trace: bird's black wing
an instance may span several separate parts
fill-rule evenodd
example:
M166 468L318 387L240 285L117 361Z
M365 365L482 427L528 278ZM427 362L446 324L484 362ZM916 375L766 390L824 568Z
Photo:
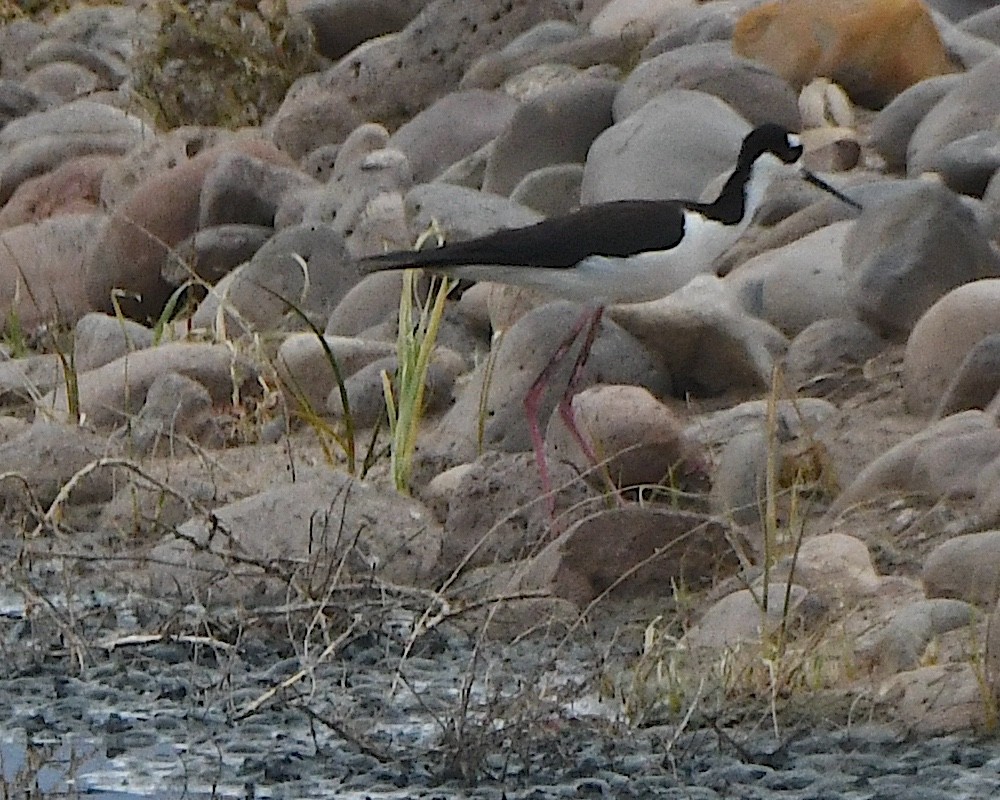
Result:
M626 257L647 251L670 249L678 244L684 234L683 204L676 201L625 200L586 206L569 214L551 218L526 227L500 230L481 237L420 251L399 251L363 259L363 265L371 271L417 267L445 267L472 264L489 264L532 267L570 268L590 255Z

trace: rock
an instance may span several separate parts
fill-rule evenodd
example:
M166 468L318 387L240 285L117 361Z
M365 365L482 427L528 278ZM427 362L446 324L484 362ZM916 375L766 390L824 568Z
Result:
M675 7L689 7L694 4L685 0L670 0L666 2L659 0L611 0L606 2L590 23L590 28L593 33L603 35L621 35L638 24L654 26Z
M820 173L845 172L853 169L859 164L861 156L861 146L854 130L840 127L820 127L803 131L800 138L805 148L805 153L802 164L811 171Z
M110 313L115 310L111 298L112 290L120 290L119 306L126 315L139 319L158 317L173 288L161 278L162 267L170 256L170 250L196 231L200 213L201 191L205 177L224 154L240 152L286 164L285 156L263 142L245 140L210 148L166 171L155 173L141 182L109 219L102 233L94 243L85 267L88 298L95 309Z
M525 175L509 194L511 200L546 217L563 215L579 207L584 168L582 164L559 164L533 170Z
M490 451L471 462L455 469L460 471L454 486L444 500L446 515L440 567L449 572L533 557L554 538L557 532L540 491L538 470L532 455L526 453L508 454ZM553 460L550 467L555 496L555 518L563 530L592 511L594 497L568 465Z
M687 492L707 479L708 462L696 442L686 439L683 422L677 414L658 400L646 388L624 385L602 385L586 389L573 397L572 406L577 425L601 463L596 469L569 431L560 415L553 413L546 434L546 445L552 459L568 462L598 490L607 488L606 475L617 488L628 488L645 485L661 485Z
M874 569L867 546L859 538L838 533L806 537L802 542L794 564L794 577L797 582L815 594L832 602L855 602L861 597L874 595L881 591L883 582Z
M927 556L922 573L922 580L928 597L945 597L963 600L981 608L992 609L1000 598L1000 531L993 530L956 536L939 545Z
M485 191L507 196L525 175L538 168L567 163L583 163L594 139L612 124L611 105L618 88L617 84L609 80L581 79L544 92L520 106L496 141L487 164L483 185Z
M749 430L738 434L726 441L717 457L712 476L712 483L709 501L712 512L735 524L750 526L761 522L766 494L766 475L769 447L768 438L762 430Z
M90 213L97 210L103 173L114 160L111 156L91 155L71 159L46 174L23 181L0 211L0 229L14 228L18 225L36 222L62 214Z
M235 396L253 392L257 385L256 370L249 361L235 354L230 346L173 342L130 353L100 367L78 375L79 411L89 424L97 427L118 426L125 417L138 413L145 401L148 390L158 375L173 371L197 381L207 388L214 404L232 403ZM68 414L65 389L61 387L43 399L45 413Z
M429 0L338 0L292 0L288 5L288 13L304 15L312 27L315 37L317 50L327 58L337 61L364 41L401 29L428 4Z
M29 517L38 511L45 511L76 473L108 454L106 439L76 425L63 425L37 421L20 435L0 445L0 459L4 465L4 471L20 476L18 480L6 480L0 483L0 501L7 513L28 511ZM88 473L77 482L67 498L70 505L91 504L109 500L113 494L111 470L97 469ZM25 494L26 488L31 490L31 500Z
M715 412L703 414L688 427L686 435L699 441L706 447L715 448L745 433L765 431L769 413L768 400L752 400ZM799 398L794 401L780 400L776 405L775 418L780 440L785 441L807 435L837 413L837 407L828 401L816 398Z
M821 228L788 245L756 256L728 274L724 280L733 290L748 313L766 321L785 334L795 335L819 320L852 316L853 307L848 296L841 253L845 241L854 223L845 221Z
M274 234L274 228L249 224L226 224L200 229L177 245L173 254L164 264L161 270L161 277L169 284L179 286L194 277L214 284L238 266L251 259L254 255Z
M328 396L335 387L336 381L324 344L312 333L301 333L288 336L279 347L276 362L279 378L292 396L298 395L315 411L323 410ZM343 336L324 336L325 343L337 365L343 378L347 378L367 365L395 353L396 347L395 342L383 342Z
M938 598L909 604L899 611L891 620L859 638L855 650L862 666L880 676L918 668L927 647L935 637L957 628L966 626L974 621L974 608L963 601Z
M421 184L408 192L405 198L406 215L412 231L417 235L430 229L435 222L448 241L458 241L484 235L501 228L513 228L526 226L540 221L541 217L538 213L497 195L442 183Z
M881 351L888 344L865 324L853 318L832 318L815 321L798 334L789 345L784 362L786 374L790 382L804 388L807 384L832 373L838 373L848 367L861 365Z
M879 204L867 206L844 240L843 261L857 316L885 337L898 339L907 336L917 321L940 297L961 284L1000 274L1000 263L972 212L947 189L931 182L919 182Z
M634 198L654 199L698 197L712 179L731 170L742 141L750 129L749 124L724 102L708 94L678 89L665 92L647 103L635 112L606 130L594 141L587 159L581 193L582 202L591 203Z
M22 328L29 331L40 325L58 322L71 324L92 308L82 276L87 250L100 229L100 219L93 214L65 214L33 223L20 225L0 233L0 319L7 320L15 313Z
M393 129L456 87L471 62L486 50L497 50L541 21L570 19L568 9L558 0L489 0L471 6L463 0L434 0L396 36L382 38L352 52L324 73L301 79L287 95L281 107L267 126L277 146L297 159L320 145L342 141L350 130L365 119L377 119Z
M412 170L415 183L425 183L435 178L448 167L477 150L498 136L510 122L518 107L518 102L503 92L472 89L448 94L402 125L389 139L387 146L405 153Z
M903 380L907 407L913 413L928 415L937 407L966 357L983 338L1000 332L1000 280L993 279L972 282L953 290L936 302L916 324L907 342L903 368Z
M993 131L981 131L947 143L936 153L929 156L924 162L925 169L940 174L946 185L956 192L977 197L983 197L990 180L1000 167L1000 133Z
M753 126L772 121L796 131L801 125L796 93L786 81L759 63L734 55L729 43L720 41L682 46L644 61L628 76L616 98L614 106L615 119L622 120L653 98L669 89L697 90L718 97L737 111Z
M64 383L65 375L60 357L57 353L52 353L0 361L0 401L7 407L23 404L30 407L36 403L39 396L52 390ZM0 416L0 421L7 418ZM3 436L3 441L10 437Z
M648 507L630 507L599 512L578 522L545 547L533 560L522 581L521 590L541 590L572 602L582 610L597 598L628 599L643 597L668 598L674 586L703 587L727 573L735 572L740 563L734 551L733 530L714 519L691 513Z
M154 335L152 330L133 321L99 313L88 313L79 320L74 328L73 351L73 363L76 370L81 374L97 368L129 353L149 347L153 344Z
M403 273L398 270L367 275L351 288L329 315L324 333L337 336L357 336L397 314L403 282L402 277Z
M316 182L294 167L276 160L258 158L248 153L236 151L222 154L205 173L200 196L198 230L225 224L251 224L270 227L274 225L276 212L285 193L315 186Z
M151 455L172 456L203 448L218 448L224 444L224 434L212 412L212 400L206 388L196 381L174 372L167 372L156 377L148 389L145 402L136 417L130 420L128 426L120 430L114 438L132 458Z
M758 644L777 631L783 624L800 625L802 620L801 608L809 596L808 590L794 584L772 583L768 585L766 605L761 588L739 590L720 599L704 614L698 624L684 635L683 642L687 648L694 649L731 650L741 645Z
M0 130L13 120L37 112L43 111L55 104L55 99L45 93L30 88L18 81L6 79L0 79Z
M231 274L231 281L208 296L195 313L192 323L197 327L213 327L218 324L218 307L222 304L225 330L232 335L273 329L286 314L297 320L299 311L321 326L332 309L361 277L357 263L351 258L341 235L328 226L305 224L280 230L261 247L249 262ZM298 313L289 307L293 303Z
M688 392L698 395L711 395L734 391L760 390L769 386L775 359L782 355L787 343L784 337L767 323L747 314L721 279L703 275L693 279L681 289L659 300L609 308L610 317L643 343L664 362L671 377L675 394L682 396Z
M985 409L1000 393L1000 333L994 333L983 338L969 350L944 393L934 413L934 418L941 418L968 409Z
M395 354L364 366L345 379L344 384L354 425L359 428L372 427L386 412L386 404L382 374L386 373L392 380L398 369L398 360ZM443 348L438 348L432 356L426 372L422 405L424 418L441 413L450 405L455 381L459 374L465 371L465 361L458 354ZM343 403L339 388L335 385L326 399L326 411L336 417L343 417Z
M766 64L798 89L817 77L826 77L842 85L855 102L874 108L883 106L908 87L928 77L956 71L928 11L919 0L898 0L888 3L871 0L839 0L835 2L820 0L786 0L767 3L747 11L737 23L733 37L733 48L736 53Z
M375 576L403 586L424 585L433 579L441 544L441 529L419 503L353 478L337 470L325 470L312 479L283 484L215 509L212 522L194 518L178 527L179 538L168 540L152 549L151 558L159 565L150 580L157 594L195 591L202 596L198 587L213 586L212 598L225 603L276 602L288 588L286 575L297 574L303 588L323 592L323 583L335 571L359 577ZM302 573L302 564L311 564L315 569Z
M973 666L968 663L954 663L921 667L895 675L879 689L878 702L891 710L897 723L913 734L926 737L940 736L988 727L982 685Z
M939 498L971 498L978 494L980 472L1000 456L1000 432L991 416L979 411L966 411L935 422L922 431L892 447L865 467L836 499L827 512L827 519L833 519L848 508L876 497L884 497L892 493L925 495L933 501Z
M1000 109L1000 99L993 90L1000 78L1000 55L979 64L961 78L924 116L913 131L907 150L907 174L911 176L919 175L926 171L928 162L947 144L979 131L990 129Z
M470 460L483 448L511 452L528 451L531 444L523 403L525 395L579 316L581 309L574 304L562 301L537 308L521 317L497 342L489 373L485 362L480 364L464 384L453 406L428 438L424 450L424 457L450 465ZM608 319L601 326L576 389L582 390L595 383L615 383L645 386L656 395L669 394L670 379L635 340ZM578 340L553 374L540 406L539 422L544 427L564 392L580 345ZM481 405L485 384L488 395L486 405ZM483 426L482 442L478 433L481 422Z
M521 99L528 99L557 83L574 81L583 70L595 77L614 79L634 65L652 33L649 28L638 26L620 35L583 35L568 41L545 45L529 50L504 51L483 54L467 70L460 84L461 88L481 88L490 89L503 86L504 90Z
M0 148L3 152L0 162L0 204L5 203L22 182L50 171L72 158L93 154L122 154L154 135L151 129L138 118L106 105L86 100L79 100L22 117L8 123L0 132Z
M137 537L160 537L173 534L177 527L190 518L192 507L208 511L224 503L226 498L220 497L217 484L201 475L183 474L172 475L162 488L127 473L117 478L114 497L101 510L97 525L102 530L114 531L124 538L131 540Z
M24 82L24 87L35 91L44 96L57 97L65 103L94 94L101 88L101 79L91 70L81 65L66 61L55 61L33 69Z

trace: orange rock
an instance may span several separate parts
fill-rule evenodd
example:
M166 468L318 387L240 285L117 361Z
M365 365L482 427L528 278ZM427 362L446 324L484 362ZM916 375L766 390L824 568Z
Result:
M780 0L753 8L740 18L734 31L733 48L736 53L765 64L796 86L801 87L817 77L826 77L844 86L854 101L869 107L881 107L906 88L928 77L956 71L957 67L949 58L927 9L919 0Z

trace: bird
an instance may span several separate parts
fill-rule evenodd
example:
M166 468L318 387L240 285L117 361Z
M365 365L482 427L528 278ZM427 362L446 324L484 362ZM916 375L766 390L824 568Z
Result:
M551 513L555 509L538 415L545 387L584 329L583 343L558 410L572 436L592 463L597 463L596 453L577 427L571 402L606 306L655 300L674 292L696 275L710 271L714 262L745 233L774 179L792 172L858 210L862 206L798 164L805 150L798 136L783 126L767 122L752 129L743 139L734 168L714 201L629 199L597 203L523 227L498 230L483 236L428 249L396 251L363 258L360 265L365 272L419 268L454 278L494 282L541 289L586 307L525 396L524 405L542 485Z

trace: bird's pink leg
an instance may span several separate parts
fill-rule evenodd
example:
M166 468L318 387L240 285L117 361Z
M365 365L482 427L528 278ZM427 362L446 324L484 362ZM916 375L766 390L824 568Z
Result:
M603 305L595 310L587 308L580 316L567 336L560 344L525 396L524 405L542 488L550 516L555 515L555 498L552 488L545 451L544 438L541 431L538 417L543 395L553 373L564 358L589 320L590 325L584 345L584 350L577 359L567 393L577 383L588 353L593 343L603 310ZM582 439L573 419L570 429L575 438L582 443ZM570 417L574 417L565 395L560 403L560 412L566 420L562 409L564 404L568 405ZM593 453L592 448L586 445L584 453Z

